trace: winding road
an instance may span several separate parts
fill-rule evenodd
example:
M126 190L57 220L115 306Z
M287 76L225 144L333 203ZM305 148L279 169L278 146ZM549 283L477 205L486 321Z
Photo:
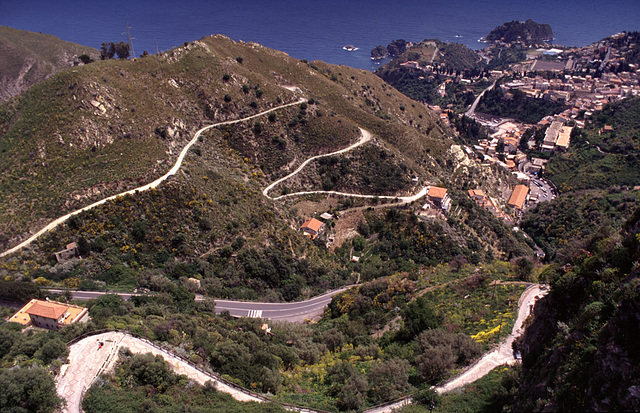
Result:
M515 364L517 360L514 355L512 347L513 341L524 333L524 322L531 313L537 300L547 294L548 290L548 285L532 284L521 294L518 303L518 315L513 327L511 334L495 349L485 354L475 363L466 369L459 375L446 382L435 387L434 390L441 394L449 392L473 382L484 376L498 366L506 364L511 365ZM371 413L390 413L412 402L411 397L405 397L387 405L367 410L364 412Z
M311 162L320 158L338 155L352 150L370 141L372 137L372 133L360 127L361 137L359 141L343 149L329 153L317 155L309 158L302 162L298 168L286 176L272 183L263 190L263 195L272 200L279 200L284 198L304 195L321 194L336 195L360 198L399 200L398 204L410 203L426 195L427 187L423 188L417 193L411 196L400 197L396 196L372 195L366 195L333 191L324 191L320 190L314 191L303 191L291 193L275 197L271 197L269 193L274 187L299 173Z
M146 191L157 186L164 181L178 172L188 151L203 133L208 130L215 127L234 124L250 120L284 108L300 104L308 100L301 98L299 100L291 103L281 105L259 113L244 118L221 122L206 126L198 130L180 153L173 167L164 175L150 183L100 200L87 206L65 215L53 221L21 243L10 249L0 253L0 258L18 251L31 243L43 234L52 230L73 216L101 205L120 196Z
M196 132L193 137L181 151L173 167L164 175L150 183L103 199L65 215L53 221L21 243L1 253L0 258L16 252L30 244L43 234L52 230L73 216L101 205L120 196L146 191L156 187L170 177L176 174L180 168L188 151L204 132L215 127L234 124L247 121L281 109L306 102L305 98L301 98L297 101L278 106L251 116L239 119L221 122L203 127ZM319 158L331 156L347 152L371 140L372 134L361 127L361 140L343 149L333 152L314 156L307 159L294 171L288 175L268 185L263 191L263 195L272 200L278 200L288 197L315 194L328 194L362 198L399 200L395 205L412 202L426 195L427 191L426 186L417 193L410 196L399 197L395 196L367 195L330 191L304 191L273 197L267 195L275 186L301 172L304 167L314 160Z
M190 379L204 385L209 380L215 384L217 390L231 394L236 400L262 402L267 400L256 394L231 385L221 380L219 376L205 371L148 341L134 337L125 333L113 331L87 337L69 346L69 364L63 365L56 383L57 392L67 403L65 411L71 413L82 412L81 403L85 392L100 375L113 369L118 356L119 348L128 348L135 354L150 353L162 356L172 367L176 373L186 375ZM103 343L102 348L99 347L99 343Z
M119 348L127 347L136 354L149 352L160 355L166 359L177 373L186 375L191 379L201 384L211 380L219 391L230 393L236 400L261 402L269 400L259 395L221 380L218 375L206 372L185 360L147 340L137 338L122 332L109 332L90 336L70 345L69 364L63 365L56 385L59 395L67 401L66 411L70 413L80 412L82 398L85 392L99 375L111 370L116 363ZM547 293L548 286L533 284L522 293L518 303L518 315L511 334L494 350L488 353L458 376L434 389L439 393L445 393L470 383L482 377L499 365L516 363L511 346L514 340L523 333L524 322L531 312L536 301ZM411 403L411 397L406 397L392 403L367 410L368 413L376 413L389 412ZM100 349L98 343L104 343ZM303 409L307 411L314 411L311 409Z
M266 319L274 321L287 321L300 323L315 319L322 316L325 308L331 301L334 296L353 286L351 285L339 289L333 290L307 300L296 302L275 303L219 299L214 299L216 313L227 311L234 317L246 317ZM115 294L120 296L125 300L129 300L132 296L141 295L153 295L149 293L128 293L97 291L79 291L69 290L74 300L91 300L107 294ZM211 298L196 294L195 301L200 302ZM65 290L53 289L49 289L50 292L60 294L65 292Z

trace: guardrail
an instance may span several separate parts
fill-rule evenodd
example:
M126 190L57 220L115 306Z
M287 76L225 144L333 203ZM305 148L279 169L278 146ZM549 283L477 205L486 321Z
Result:
M272 402L280 405L289 410L304 412L331 413L325 410L291 404L272 399L268 397L230 381L224 378L217 373L211 371L207 371L200 366L194 364L189 360L183 356L175 352L169 347L163 347L140 335L126 330L110 329L104 329L85 333L69 341L67 344L69 346L89 337L109 332L116 332L128 335L142 341L151 346L163 352L167 353L214 380L234 389L264 402ZM88 386L89 388L100 373L100 370L98 375L92 379ZM82 393L83 397L87 389L85 385Z
M271 402L276 403L290 410L305 412L331 413L325 410L291 404L275 400L270 398L225 379L217 373L205 370L200 366L194 364L189 360L183 356L175 352L169 347L163 347L140 335L126 330L110 329L103 329L85 333L69 341L67 344L69 346L76 343L85 338L104 333L113 331L125 334L138 339L161 351L169 354L216 381L220 382L232 388L265 402ZM410 394L369 408L361 412L369 412L405 401L410 404L414 394ZM432 389L442 386L458 377L459 375L472 368L482 360L482 356L473 363L467 367L459 374L432 387ZM531 283L523 292L519 298L518 303L519 308L526 294L530 289L541 284ZM499 347L505 340L501 340L494 345L489 353ZM85 388L82 393L84 397Z

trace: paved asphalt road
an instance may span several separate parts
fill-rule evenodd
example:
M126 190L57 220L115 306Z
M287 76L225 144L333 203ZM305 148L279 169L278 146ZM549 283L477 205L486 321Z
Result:
M261 318L276 321L282 321L303 322L306 320L311 320L322 315L325 307L330 303L333 296L345 290L350 287L346 287L340 289L331 291L319 296L304 301L283 303L271 303L215 299L217 314L227 310L233 317L246 317ZM75 300L90 300L106 294L115 294L120 295L123 299L128 300L135 295L142 295L145 293L122 293L95 291L71 291ZM208 297L196 295L195 301L202 301ZM65 292L62 290L50 289L52 293L60 293Z

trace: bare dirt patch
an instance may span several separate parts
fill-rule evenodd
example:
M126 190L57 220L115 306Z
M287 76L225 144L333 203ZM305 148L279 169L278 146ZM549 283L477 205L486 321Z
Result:
M305 219L318 216L323 213L331 210L338 205L338 199L330 197L326 197L326 198L320 201L301 200L293 204L293 207L297 210L297 214L300 218Z
M347 211L339 217L341 218L335 220L335 226L332 230L334 235L334 241L330 249L332 252L337 248L338 248L346 241L358 235L357 231L358 223L365 219L362 210Z

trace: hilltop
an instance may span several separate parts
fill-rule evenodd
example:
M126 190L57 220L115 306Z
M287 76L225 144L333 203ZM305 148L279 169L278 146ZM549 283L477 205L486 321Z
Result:
M51 76L59 71L81 63L79 57L84 55L91 59L96 59L99 53L96 49L69 42L63 41L55 36L14 29L0 25L0 102L4 102L12 97L19 95L32 86Z
M519 42L528 45L544 44L545 41L552 40L554 36L550 24L540 24L529 19L524 22L514 21L508 22L493 29L485 38L486 41L508 43Z
M15 279L27 278L87 288L110 286L149 288L160 292L193 276L203 279L198 291L217 296L292 300L357 280L359 273L371 278L392 274L399 265L415 270L424 264L460 257L475 262L531 254L524 238L476 207L462 190L479 186L499 196L515 184L509 174L473 162L453 143L451 130L422 105L397 92L372 73L341 66L301 61L254 43L235 42L223 36L210 36L162 54L131 60L98 61L58 73L0 108L0 159L7 167L0 176L0 223L3 251L13 246L54 219L109 196L150 183L170 170L182 149L201 127L231 120L246 120L209 129L194 142L177 173L154 189L120 197L75 216L1 263L2 274ZM385 206L397 197L414 195L430 184L449 187L456 211L447 221L438 211L423 212L424 199L408 206L384 226ZM299 191L334 191L371 196L367 198L319 195L289 197L274 201L262 194L265 187L292 172L307 159L343 149L359 141L363 129L374 137L364 145L335 156L317 158L293 177L275 186L268 194L273 198ZM326 232L312 243L297 230L306 218L329 212L336 218L326 222ZM356 235L366 235L369 258L354 271L350 270L350 248ZM423 247L390 253L388 244L379 237L381 232L400 242L423 242ZM53 254L75 241L82 258L58 263ZM414 226L418 214L425 223ZM273 108L268 114L252 117Z

